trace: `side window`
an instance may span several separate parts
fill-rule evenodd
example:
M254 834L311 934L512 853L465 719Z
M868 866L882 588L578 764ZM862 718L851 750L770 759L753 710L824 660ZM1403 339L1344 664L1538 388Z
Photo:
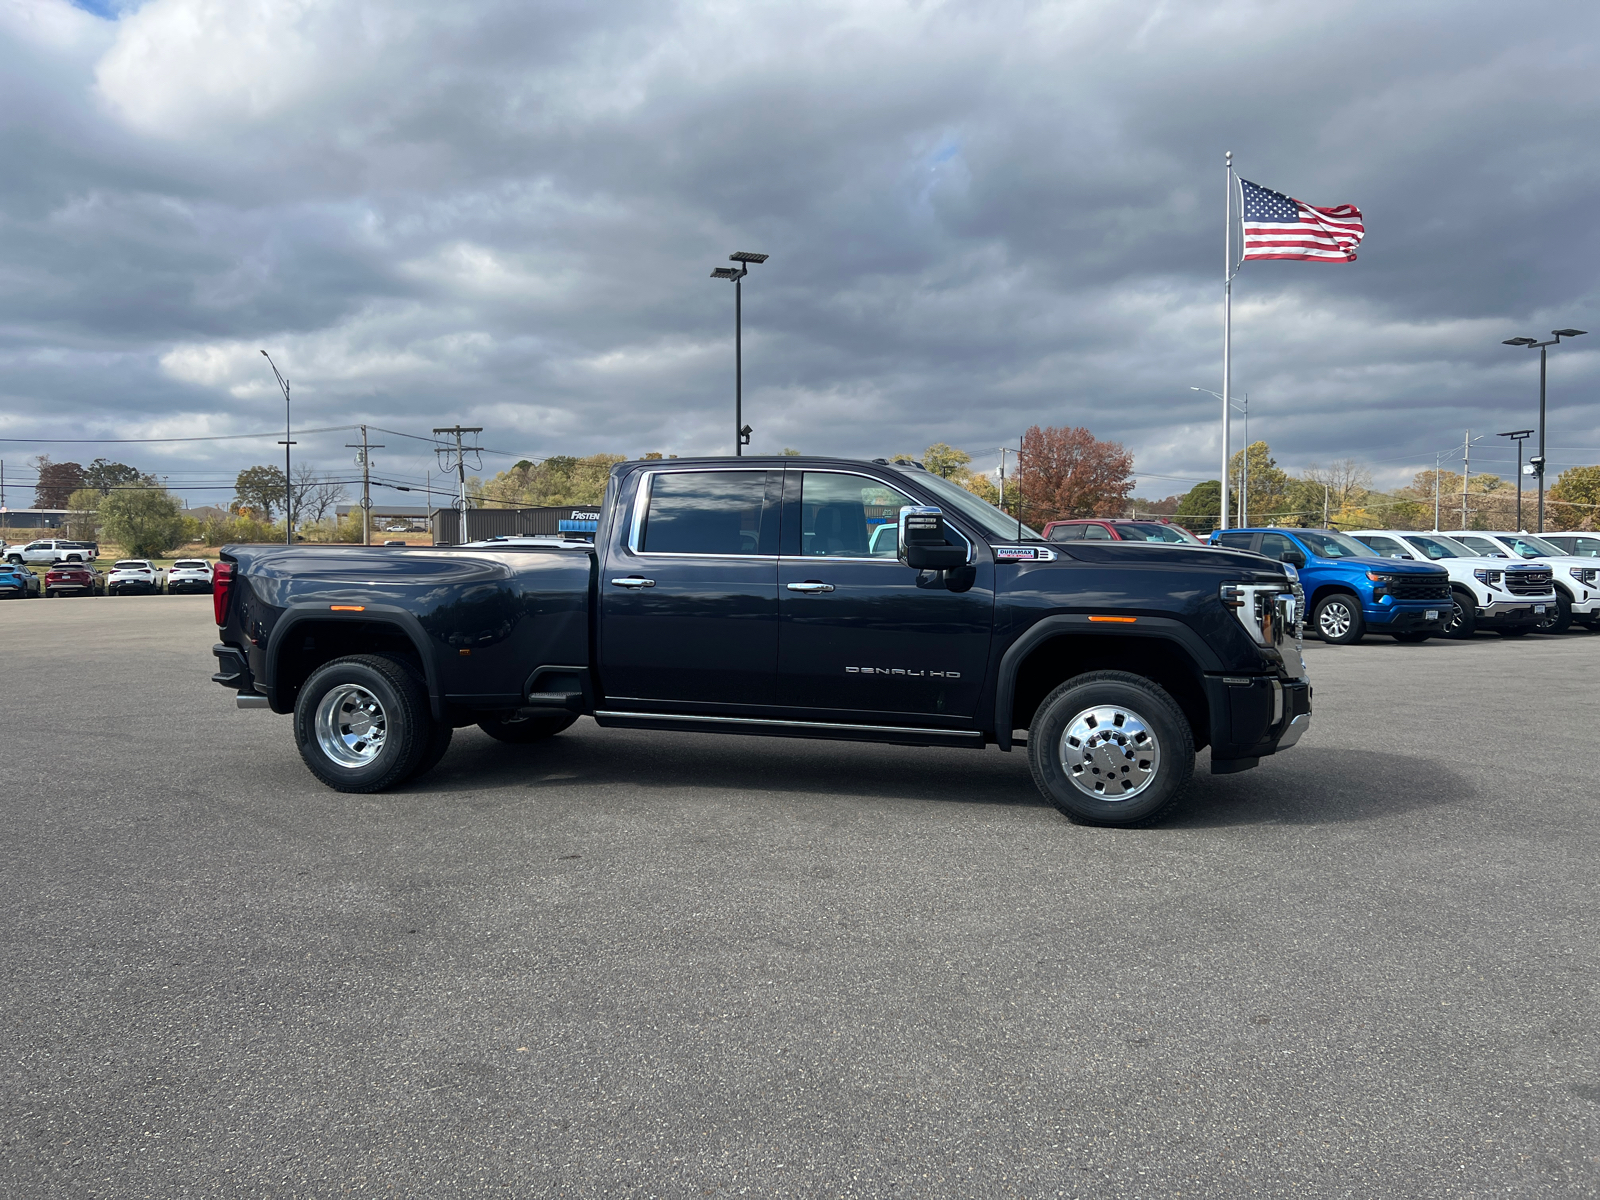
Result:
M900 507L916 503L895 489L867 477L828 472L806 472L803 476L801 495L801 554L805 556L875 558L895 559L897 552L897 526Z
M1111 533L1105 526L1097 524L1089 524L1082 526L1084 531L1083 536L1085 540L1114 540Z
M1285 535L1274 533L1264 533L1261 540L1260 553L1278 561L1284 561L1283 557L1286 553L1301 554L1299 547Z
M1391 558L1412 557L1410 551L1402 546L1392 538L1374 535L1370 535L1356 539L1368 545L1379 557Z
M1247 550L1251 548L1255 535L1249 532L1237 531L1223 531L1218 536L1217 540L1220 545L1227 547Z
M1061 525L1051 530L1049 536L1049 541L1083 540L1085 525Z
M640 552L727 555L752 555L760 553L762 520L776 521L776 513L764 514L766 472L758 470L667 473L654 474L650 481L650 494L639 542Z
M1503 558L1507 556L1504 550L1494 543L1480 537L1455 535L1455 539L1465 545L1475 554L1482 556Z

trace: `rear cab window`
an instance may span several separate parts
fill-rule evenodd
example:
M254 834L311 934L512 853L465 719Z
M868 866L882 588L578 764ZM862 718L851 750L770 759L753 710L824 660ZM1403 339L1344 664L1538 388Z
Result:
M782 474L759 469L650 472L639 484L644 493L635 503L636 516L631 548L641 554L740 556L775 555L777 543L777 506L769 497L769 474Z

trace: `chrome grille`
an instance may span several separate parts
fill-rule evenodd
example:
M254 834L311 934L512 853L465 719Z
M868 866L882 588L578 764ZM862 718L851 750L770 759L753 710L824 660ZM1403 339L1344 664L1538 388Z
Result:
M1549 569L1537 570L1507 571L1505 577L1505 587L1511 594L1522 596L1545 595L1551 591L1552 573Z

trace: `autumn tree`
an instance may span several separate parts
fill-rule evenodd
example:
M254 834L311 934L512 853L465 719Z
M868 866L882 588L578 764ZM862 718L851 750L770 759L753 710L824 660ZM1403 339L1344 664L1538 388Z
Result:
M85 473L83 467L75 462L54 463L47 455L40 455L33 461L37 471L35 505L40 508L51 509L66 509L73 493L85 486Z
M1562 471L1548 493L1550 523L1561 529L1594 530L1600 517L1600 466L1571 467Z
M1133 489L1132 469L1133 457L1121 443L1097 440L1085 427L1042 427L1035 425L1025 432L1015 479L1025 506L1025 518L1036 525L1050 520L1074 517L1115 516L1122 512Z
M516 508L561 505L596 505L601 502L612 466L627 459L621 454L598 454L581 458L563 455L551 456L537 463L525 459L473 489L487 506Z
M247 513L269 523L275 514L282 511L286 497L285 478L283 470L274 466L258 465L240 471L236 477L234 501L230 505L230 512Z

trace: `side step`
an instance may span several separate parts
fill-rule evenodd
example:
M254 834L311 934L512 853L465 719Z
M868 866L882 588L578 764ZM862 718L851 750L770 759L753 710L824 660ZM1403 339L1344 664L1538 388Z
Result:
M768 736L859 741L918 746L942 746L981 749L987 744L983 732L845 723L777 720L773 719L611 711L595 712L596 723L606 727L665 729L687 732L718 732Z

